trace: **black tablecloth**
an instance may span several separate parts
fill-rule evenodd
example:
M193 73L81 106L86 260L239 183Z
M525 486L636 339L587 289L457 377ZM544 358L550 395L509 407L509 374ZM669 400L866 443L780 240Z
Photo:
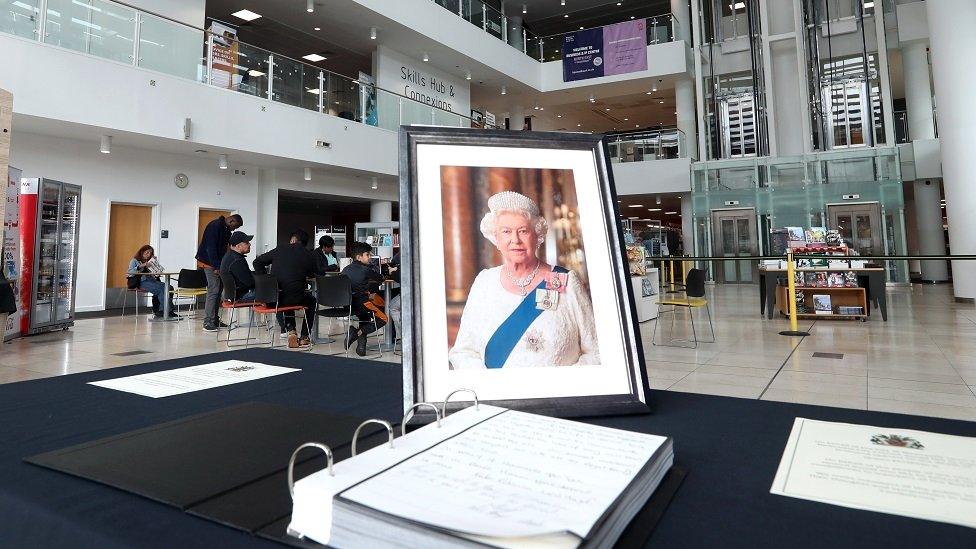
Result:
M398 420L401 414L401 375L399 365L269 350L251 350L214 354L0 386L0 547L283 547L275 543L201 519L128 493L22 462L24 457L239 403L259 401L361 416ZM688 475L650 540L650 544L667 547L750 547L847 546L976 547L976 530L772 495L768 492L794 418L798 417L915 429L976 437L976 423L893 414L658 391L652 391L653 415L588 419L595 424L671 436L675 439L676 463L688 468ZM302 372L167 398L153 399L92 386L88 382L228 359L241 359L300 368Z

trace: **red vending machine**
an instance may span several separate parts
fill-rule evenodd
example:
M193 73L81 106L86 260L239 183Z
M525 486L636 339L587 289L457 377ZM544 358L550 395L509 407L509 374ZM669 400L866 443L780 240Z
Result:
M81 187L47 179L25 178L21 180L20 214L21 258L21 302L24 306L24 313L21 319L21 333L27 335L67 328L73 325L76 287Z

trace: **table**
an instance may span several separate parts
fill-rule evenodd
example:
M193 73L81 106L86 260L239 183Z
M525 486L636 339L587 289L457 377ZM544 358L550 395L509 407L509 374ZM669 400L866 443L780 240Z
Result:
M193 516L136 495L24 463L24 457L245 402L260 402L398 421L402 414L402 373L399 364L253 348L11 384L0 386L0 547L79 547L282 548L279 544ZM675 439L675 463L688 469L688 475L648 541L653 547L858 547L976 547L976 529L857 510L769 494L769 489L795 417L925 430L964 436L976 436L976 423L914 416L653 390L648 393L654 409L652 415L593 418L584 421L621 429L671 436ZM91 386L87 382L230 359L248 360L303 369L297 373L161 399L152 399ZM623 540L622 547L643 546L641 540Z
M159 273L142 273L143 276L162 276L165 288L164 295L161 299L162 301L163 318L154 318L149 321L153 322L165 322L180 321L184 319L179 316L170 318L170 296L171 292L170 285L171 277L175 275L178 276L180 272L163 272ZM128 278L129 273L125 274Z
M880 310L883 321L887 321L887 308L885 270L881 268L840 268L818 267L816 268L800 268L795 270L799 272L845 272L852 271L858 274L859 286L867 288L867 300ZM760 266L759 271L760 307L761 315L765 313L768 319L772 319L774 315L777 280L777 276L783 276L787 273L787 269Z

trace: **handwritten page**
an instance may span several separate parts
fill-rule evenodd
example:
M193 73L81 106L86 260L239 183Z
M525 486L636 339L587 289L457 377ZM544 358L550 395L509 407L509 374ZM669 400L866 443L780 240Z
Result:
M167 397L285 374L300 371L296 369L235 360L231 360L207 364L88 383L92 385L132 393L153 398Z
M828 422L797 418L771 489L770 493L855 508L976 527L976 439L912 430Z
M340 497L392 515L465 534L498 537L522 537L565 532L585 537L596 522L665 441L664 437L615 430L513 411L508 411L475 426L341 493Z

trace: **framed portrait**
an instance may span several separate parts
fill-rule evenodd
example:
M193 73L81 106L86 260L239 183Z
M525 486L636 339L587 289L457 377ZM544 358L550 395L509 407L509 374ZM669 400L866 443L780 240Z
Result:
M605 143L595 135L404 126L400 131L402 278L404 409L420 402L439 402L458 388L472 389L481 402L560 417L647 413L648 384L616 200ZM448 408L468 406L473 398L469 393L458 393Z

